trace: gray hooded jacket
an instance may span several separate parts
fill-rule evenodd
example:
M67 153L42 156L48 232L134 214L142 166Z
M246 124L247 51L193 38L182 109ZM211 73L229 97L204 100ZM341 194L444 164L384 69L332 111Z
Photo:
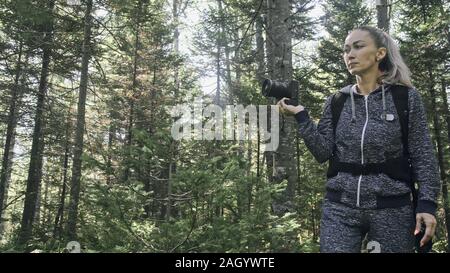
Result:
M297 113L295 117L299 125L300 136L304 139L306 145L317 161L321 163L327 161L334 152L340 162L364 164L371 163L381 163L389 159L401 157L403 153L400 122L391 93L401 89L393 89L391 85L385 84L366 96L359 94L356 90L356 85L344 87L340 92L352 95L345 102L334 134L333 130L331 106L331 96L327 98L321 118L317 125L309 116L307 110ZM440 183L437 164L428 128L426 114L420 95L414 88L410 88L408 94L409 123L408 144L414 175L419 184L419 191L417 213L424 212L435 214L437 198L440 190ZM405 182L397 181L384 174L353 175L349 173L339 172L336 176L329 178L326 186L327 190L342 192L341 202L353 207L368 208L376 208L377 196L386 197L404 196L410 192L410 187ZM382 118L384 114L393 114L394 119L389 121Z

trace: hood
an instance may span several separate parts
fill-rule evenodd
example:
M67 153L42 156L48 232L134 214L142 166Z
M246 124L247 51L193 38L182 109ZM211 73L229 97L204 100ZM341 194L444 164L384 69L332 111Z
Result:
M357 84L352 84L354 85L349 85L345 87L338 91L344 94L351 94L349 93L353 91L356 94L360 94L357 92L356 85Z
M352 118L351 120L352 122L356 120L355 108L354 95L362 96L362 95L358 93L356 84L352 84L354 85L349 85L343 88L338 92L340 92L344 94L350 94L351 102ZM386 89L390 88L388 87L390 86L384 83L381 86L382 97L383 111L382 118L387 120L386 111L385 93L385 89ZM380 87L379 87L375 90L371 92L379 92Z

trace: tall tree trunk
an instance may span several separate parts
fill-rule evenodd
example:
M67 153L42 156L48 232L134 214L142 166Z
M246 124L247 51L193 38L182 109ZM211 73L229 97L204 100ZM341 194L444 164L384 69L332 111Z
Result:
M11 175L13 163L14 150L15 142L15 133L12 138L12 140L9 153L10 153L9 157L9 161L7 166L6 175L6 183L4 193L4 199L3 210L5 210L7 205L8 196L8 192L11 180ZM0 241L6 229L6 221L1 221L0 224Z
M128 130L127 143L128 149L132 149L133 139L133 132L132 134L134 124L135 110L136 91L137 85L137 74L139 54L139 47L140 39L139 41L140 35L140 18L142 7L142 1L139 1L138 6L136 10L136 15L137 19L135 30L135 41L133 57L134 59L133 64L132 87L132 93L129 104L130 111L129 115L128 126ZM130 174L130 163L128 159L127 162L124 175L124 182L128 181ZM131 157L131 153L127 152L128 156Z
M91 55L91 36L92 18L91 14L92 8L92 0L87 0L84 22L84 38L82 48L82 58L81 71L79 95L77 111L77 120L75 136L74 155L72 169L72 176L70 192L70 199L68 207L68 214L67 229L69 240L75 240L76 238L78 210L80 191L80 187L82 160L84 138L85 120L85 110L87 93L88 79L88 68Z
M112 164L112 158L113 148L112 150L115 132L116 131L113 123L113 119L112 115L110 115L110 119L111 119L109 126L108 133L108 150L106 166L106 182L108 186L112 186L112 176L114 172Z
M236 47L234 53L234 66L235 74L236 78L234 83L232 83L231 78L231 72L229 76L229 81L233 90L234 93L238 93L241 89L241 79L242 75L241 66L241 51L240 47ZM236 41L240 41L241 39L239 30L238 30L234 32L234 40ZM225 47L227 49L228 47L229 46Z
M270 78L274 75L274 64L273 66L275 55L274 57L275 41L275 37L271 36L274 31L274 12L273 8L275 1L273 0L268 0L263 2L263 10L265 10L264 19L263 23L265 24L266 34L266 58L267 62L266 63L267 67L266 68L266 72Z
M263 24L265 24L266 34L265 47L266 45L266 66L265 72L269 78L273 78L274 74L273 59L274 61L274 37L272 37L273 29L273 11L272 4L273 0L263 1L263 10L265 11ZM263 159L266 163L266 174L268 182L271 183L273 182L273 174L274 170L273 165L273 151L264 151ZM267 111L267 116L265 117L267 120L267 131L271 132L271 118L270 111ZM274 104L276 100L272 99L268 99L268 104Z
M222 28L223 36L223 42L226 59L226 81L231 95L230 99L232 103L240 91L242 75L240 61L240 47L236 46L235 45L233 62L234 64L235 78L234 83L231 78L231 62L229 54L228 39L225 30L224 24ZM247 187L241 184L237 184L237 208L238 206L237 215L240 217L247 211L250 205L252 185L250 174L251 166L251 137L249 129L248 134L247 165L248 163L247 176ZM239 148L237 152L239 158L245 158L245 139L239 139ZM236 30L233 34L233 41L240 41L240 31ZM246 123L246 124L250 130L251 127L250 123ZM222 12L222 16L225 16Z
M389 26L388 7L388 0L376 0L377 14L377 27L387 32L389 32Z
M35 213L33 221L33 226L39 226L40 222L41 196L42 180L43 168L44 150L43 146L45 145L44 142L44 135L46 134L44 132L41 140L42 145L41 152L42 156L39 162L38 171L39 169L38 177L38 181L40 181L37 188L36 200L35 205L35 210L34 208ZM46 123L44 120L42 131L45 132L45 127Z
M161 187L157 184L160 183L155 179L154 179L149 176L144 185L144 189L150 197L150 191L153 198L151 205L149 199L147 202L150 213L147 213L147 215L160 215L165 212L165 208L163 206L159 206L159 202L157 198L159 199L163 195ZM155 131L154 126L154 115L153 111L150 111L150 121L148 131L151 136ZM150 100L151 109L155 109L154 104L155 106L155 97L156 93L154 89L151 89ZM157 69L156 65L153 65L152 68L153 71L152 86L155 86L156 82L156 69ZM148 169L151 170L151 166L147 165ZM156 59L155 61L152 63L156 63Z
M428 16L427 14L426 7L426 3L424 3L424 0L419 0L422 12L421 11L423 18L423 22L426 23L427 23Z
M446 225L447 233L447 252L450 252L450 215L448 199L448 192L446 176L446 168L444 158L443 150L443 146L441 138L441 128L439 120L439 116L436 99L436 93L434 88L435 82L434 76L430 66L428 68L428 73L430 81L429 84L429 92L433 111L433 125L436 143L438 156L438 160L440 172L440 176L442 183L442 188L444 204L445 216Z
M7 201L7 194L12 164L12 159L15 140L15 130L17 123L17 113L18 109L17 105L20 98L19 94L20 90L19 83L20 76L22 72L21 70L22 54L23 45L20 41L19 48L18 59L16 64L14 84L11 90L11 99L9 108L7 129L6 132L6 138L4 146L3 156L1 168L0 181L0 236L1 238L3 222L2 218L3 214L3 208Z
M216 62L216 85L215 104L217 105L221 105L221 83L220 79L221 75L221 53L222 43L221 39L222 33L221 34L219 29L219 35L217 36L216 45L217 49ZM222 0L217 0L219 8L221 10L221 6Z
M167 199L166 220L170 220L172 216L172 200L173 174L176 168L176 158L178 146L178 143L172 140L170 144L169 173L167 184ZM177 57L179 53L179 0L173 0L173 6L172 13L175 27L174 30L174 36L173 43L174 45L173 52ZM174 98L176 102L178 99L178 94L180 86L179 75L179 69L177 65L174 69L174 81L175 85L174 92Z
M266 76L265 73L266 68L265 67L265 52L264 48L263 27L263 15L257 17L255 23L255 35L257 50L256 54L257 72L257 79L259 84L261 84ZM261 144L259 120L261 118L259 115L259 108L257 114L257 140L256 163L256 184L258 188L260 184L261 175L260 158L261 148ZM262 1L265 2L267 1Z
M214 102L217 105L222 106L221 81L221 69L222 71L221 63L221 59L223 43L222 38L223 40L223 34L221 28L219 24L218 32L216 40L216 51L217 49L216 56L216 92ZM210 214L209 220L212 221L213 217L221 217L222 208L221 204L214 204L214 196L209 196L206 201L208 209L211 213ZM217 142L215 141L211 149L210 153L213 157L217 155ZM219 16L223 14L222 9L222 0L217 0L217 3L219 11ZM215 167L217 169L217 162Z
M444 111L444 116L446 121L447 127L447 133L448 143L450 143L450 113L447 94L446 89L447 88L445 80L442 80L441 85L441 95L444 106L443 113Z
M62 187L60 195L60 199L57 212L55 219L53 234L54 239L61 238L62 232L62 225L64 217L64 211L67 188L68 175L68 168L70 153L70 137L71 125L70 127L71 121L70 112L69 110L66 126L65 139L66 137L64 150L63 171L63 179Z
M287 186L280 199L273 200L272 208L275 214L281 215L293 209L293 201L298 178L294 146L295 142L296 123L293 117L289 116L283 116L280 120L281 123L280 128L279 146L276 153L272 153L274 170L273 168L274 183L280 183L284 180L287 180ZM270 31L267 35L271 37L273 59L271 64L272 68L271 79L287 81L292 80L292 35L289 30L291 25L291 5L289 0L283 0L279 1L269 0L269 15L271 24Z
M223 45L223 47L225 55L225 76L227 88L229 92L230 95L234 93L234 88L231 75L231 67L230 50L228 37L226 29L226 23L225 21L226 15L222 6L222 0L217 0L218 4L219 11L220 25L220 33L221 45ZM238 35L239 31L238 29L235 33ZM224 101L223 103L224 105L228 102ZM236 50L240 50L237 48L236 46ZM234 57L237 57L236 53ZM231 97L228 99L232 99Z
M261 154L260 147L260 140L261 142L260 133L259 118L260 118L259 114L259 110L258 108L257 115L257 142L256 161L256 186L255 184L256 190L255 188L256 192L255 194L257 194L258 190L259 190L261 177L260 164L260 152Z
M49 223L50 223L49 216L50 218L49 200L48 196L49 194L49 183L51 183L47 180L45 180L44 183L44 190L43 209L43 216L41 219L41 225L44 226Z
M263 27L263 25L262 16L256 16L255 27L256 51L257 75L257 79L259 83L262 83L266 75L265 74L265 64L264 59L265 53L264 48Z
M171 157L169 164L168 182L167 185L167 196L166 215L166 220L168 220L169 221L172 216L172 182L175 164L174 160ZM171 149L173 153L173 148L174 144L173 142L171 145Z
M42 128L44 124L44 120L43 116L46 97L49 70L49 66L51 57L51 44L53 41L53 12L55 1L53 0L48 2L47 9L51 15L50 16L49 22L45 27L45 31L42 48L43 50L42 64L37 99L36 112L35 116L29 169L28 174L25 198L20 230L18 240L18 244L24 246L29 240L32 233L32 229L36 211L36 205L38 198L38 192L40 185L42 162L42 154L44 146L42 135Z
M248 137L247 160L247 165L248 163L247 170L247 193L246 191L247 197L247 205L246 212L249 213L251 208L251 205L253 201L253 176L251 171L252 169L252 161L253 157L252 148L252 142L251 135L249 132Z

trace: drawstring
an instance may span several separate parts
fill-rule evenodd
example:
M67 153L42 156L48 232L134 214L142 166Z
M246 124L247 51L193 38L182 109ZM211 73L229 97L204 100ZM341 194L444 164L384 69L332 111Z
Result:
M384 84L382 84L382 96L383 112L383 119L386 119L387 118L386 109L385 95L385 91Z
M355 109L354 94L353 95L354 90L352 89L350 89L351 102L351 106L352 114L351 122L354 122L356 119Z
M355 107L354 94L353 94L356 87L357 86L353 86L355 87L350 89L351 105L352 115L351 122L353 122L356 120ZM382 102L383 110L382 119L388 120L387 119L386 107L385 92L385 88L384 83L381 83L382 91Z

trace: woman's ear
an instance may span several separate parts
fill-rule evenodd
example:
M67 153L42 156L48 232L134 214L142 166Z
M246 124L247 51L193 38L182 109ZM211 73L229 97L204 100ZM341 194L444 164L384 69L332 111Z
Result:
M387 50L385 47L382 47L378 49L376 55L376 60L377 62L380 61L386 56Z

